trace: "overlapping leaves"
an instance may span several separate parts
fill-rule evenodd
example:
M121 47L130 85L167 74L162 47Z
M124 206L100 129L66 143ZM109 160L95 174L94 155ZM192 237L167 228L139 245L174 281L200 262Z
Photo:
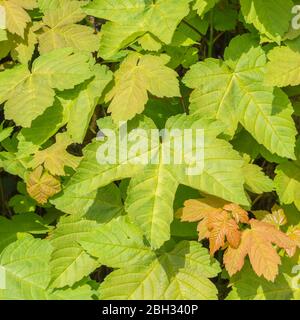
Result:
M19 65L13 68L0 73L0 86L1 90L0 103L6 102L5 107L5 115L7 119L13 119L17 124L25 127L29 127L34 119L41 115L49 107L53 105L55 93L54 88L61 91L70 89L91 77L88 61L88 56L78 53L73 53L73 49L68 48L64 49L58 49L43 55L34 61L31 71L24 65Z
M190 96L191 112L203 115L208 113L213 117L226 123L228 134L233 135L237 129L239 122L259 143L264 145L271 153L276 153L282 157L295 158L294 153L296 129L292 117L293 109L286 95L279 89L264 85L266 56L262 48L248 35L234 38L225 52L225 61L209 59L192 66L184 79L186 85L196 90Z
M130 158L119 162L119 145L115 151L116 162L111 164L102 164L97 154L101 156L105 149L108 150L115 141L94 142L86 148L83 159L75 174L64 188L62 195L53 201L57 208L63 211L68 207L75 195L84 199L86 195L114 181L126 178L132 178L127 194L126 207L129 217L139 225L145 233L153 248L157 248L170 238L169 227L173 217L173 203L178 184L184 184L203 191L222 194L224 198L244 204L248 203L243 187L244 182L241 178L243 161L227 142L216 138L219 133L220 128L216 127L214 122L208 119L202 119L197 116L186 116L182 115L169 119L166 129L200 128L205 126L206 130L204 149L199 150L204 156L204 171L194 175L188 175L187 170L195 169L195 163L187 162L180 165L173 165L175 156L174 141L169 137L161 144L150 144L148 140L151 136L150 131L156 127L150 120L142 116L132 128L147 129L140 137L145 143L142 149L135 152L129 152ZM162 153L168 151L172 159L170 163L164 163L161 157ZM153 156L157 157L157 164L142 165L142 160L148 159L148 164ZM129 137L128 149L134 147L133 139ZM226 169L222 169L221 161L226 162ZM195 154L196 143L190 153ZM133 137L136 132L132 130ZM126 134L122 139L127 139ZM160 211L163 206L163 213ZM223 156L225 160L220 160ZM229 166L233 170L228 170Z
M6 24L0 32L0 211L0 299L216 299L227 295L227 299L300 299L297 269L300 244L299 144L296 140L299 124L300 66L299 33L291 24L296 0L92 0L0 0L1 12L5 12ZM174 136L167 136L173 129L177 132L204 130L204 140L191 136L194 146L180 151ZM150 138L158 128L166 130L153 142ZM195 159L196 146L202 157L199 163Z

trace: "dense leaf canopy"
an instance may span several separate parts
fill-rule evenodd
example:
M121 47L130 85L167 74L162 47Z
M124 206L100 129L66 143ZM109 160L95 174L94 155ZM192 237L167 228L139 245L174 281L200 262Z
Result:
M300 25L299 0L0 0L0 35L0 281L5 276L5 287L0 287L0 299L67 300L117 299L140 300L144 299L191 300L300 299L300 291L294 266L299 265L300 231L300 141L298 137L300 125Z

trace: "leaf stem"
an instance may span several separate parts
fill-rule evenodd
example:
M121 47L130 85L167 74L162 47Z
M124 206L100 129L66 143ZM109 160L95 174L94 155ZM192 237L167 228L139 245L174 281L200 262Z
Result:
M210 13L210 35L208 45L208 57L212 57L213 55L214 38L214 28L213 21L214 13L213 8Z
M183 97L180 97L181 102L184 112L184 113L188 115L189 113L189 112L188 108L187 108Z
M12 214L8 205L5 195L1 176L0 179L0 192L1 208L2 206L1 210L4 213L9 216L13 215ZM0 213L1 215L1 211Z
M224 35L225 32L222 32L220 33L215 37L213 41L214 43L223 35Z
M263 194L262 194L260 195L259 195L256 197L252 203L252 208L263 196Z
M184 19L181 21L188 26L194 31L197 33L207 41L207 40L204 34L203 34L196 28Z

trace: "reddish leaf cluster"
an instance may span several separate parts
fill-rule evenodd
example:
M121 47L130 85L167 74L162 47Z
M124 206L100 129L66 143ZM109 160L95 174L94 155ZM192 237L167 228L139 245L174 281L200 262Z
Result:
M289 255L293 255L299 242L299 233L294 230L290 232L290 236L286 234L279 229L281 225L285 224L286 220L282 209L275 207L272 213L266 212L254 212L255 216L259 216L261 220L255 219L249 219L249 213L237 205L212 196L208 196L204 198L196 200L189 200L185 202L184 207L178 214L182 221L191 222L199 221L198 226L199 241L205 238L209 239L210 252L212 256L215 252L221 249L226 249L224 256L224 264L230 276L236 273L242 269L246 256L248 256L253 269L258 276L264 276L267 280L274 281L278 273L278 267L282 262L275 246L284 249Z

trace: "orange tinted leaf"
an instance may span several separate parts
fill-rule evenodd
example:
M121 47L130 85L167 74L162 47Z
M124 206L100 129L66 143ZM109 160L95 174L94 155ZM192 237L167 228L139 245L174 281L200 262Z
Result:
M43 172L42 166L37 167L29 176L27 183L27 191L29 195L39 203L43 204L47 203L48 199L61 191L61 186L60 181L56 178L52 176L47 172Z
M267 280L274 281L278 273L278 267L281 263L280 257L274 248L271 243L264 238L262 233L252 228L247 234L249 238L248 243L249 244L248 249L248 253L251 265L252 265L253 269L258 276L264 276Z
M204 199L192 199L185 202L183 209L177 212L176 216L180 217L182 221L186 221L191 222L200 221L197 228L199 236L199 241L207 237L210 241L210 250L212 255L218 250L225 245L226 238L231 246L235 248L239 246L241 235L239 228L238 223L248 223L249 220L247 212L239 206L228 202L222 199L212 196L206 196Z
M253 211L254 214L257 219L262 221L267 222L273 225L278 228L279 228L287 223L286 216L283 209L276 205L272 207L272 213L270 213L267 211L263 210Z
M278 267L281 263L280 257L272 244L275 244L284 249L292 249L295 244L288 236L279 230L272 224L252 219L249 222L252 229L248 229L243 232L241 243L239 247L235 249L229 247L226 252L224 258L225 265L230 275L240 271L244 263L245 256L248 255L253 269L258 276L264 276L267 280L274 281L278 273Z
M239 228L235 221L232 219L228 221L227 226L226 234L227 240L229 243L231 247L236 248L239 246L241 238L241 233L239 230Z
M210 251L212 255L218 250L225 245L225 237L231 246L236 248L239 245L241 236L238 225L230 216L225 210L220 213L216 214L210 214L209 216L207 225L210 232L209 238L210 242Z
M194 199L189 200L185 201L183 210L182 211L181 220L183 221L192 222L199 221L203 219L208 215L213 212L218 212L222 211L222 206L226 203L225 201L218 198L212 196L208 196L208 197L201 199L196 200Z
M286 234L279 230L273 225L269 223L252 219L250 222L252 229L254 229L258 232L260 232L265 239L265 240L275 244L284 249L288 249L294 246L293 242Z
M198 224L197 229L198 233L198 237L199 241L200 241L206 238L209 238L210 233L207 227L207 222L208 218L207 217L205 218L201 221Z
M245 230L242 235L240 245L236 248L232 248L230 245L227 249L224 255L223 259L226 269L228 272L230 276L231 276L241 270L244 265L244 260L248 252L249 244L248 245L249 238L247 235L248 230Z
M243 209L239 206L235 204L231 203L224 206L224 209L227 211L231 212L232 216L238 224L239 223L248 223L249 221L248 212Z
M272 245L273 243L284 249L289 249L293 247L293 241L285 234L279 230L273 225L269 223L256 220L252 219L250 222L251 226L251 232L250 230L251 238L250 247L248 252L250 260L254 270L259 276L262 275L267 279L271 281L274 281L278 273L278 267L281 263L280 257L275 249Z

